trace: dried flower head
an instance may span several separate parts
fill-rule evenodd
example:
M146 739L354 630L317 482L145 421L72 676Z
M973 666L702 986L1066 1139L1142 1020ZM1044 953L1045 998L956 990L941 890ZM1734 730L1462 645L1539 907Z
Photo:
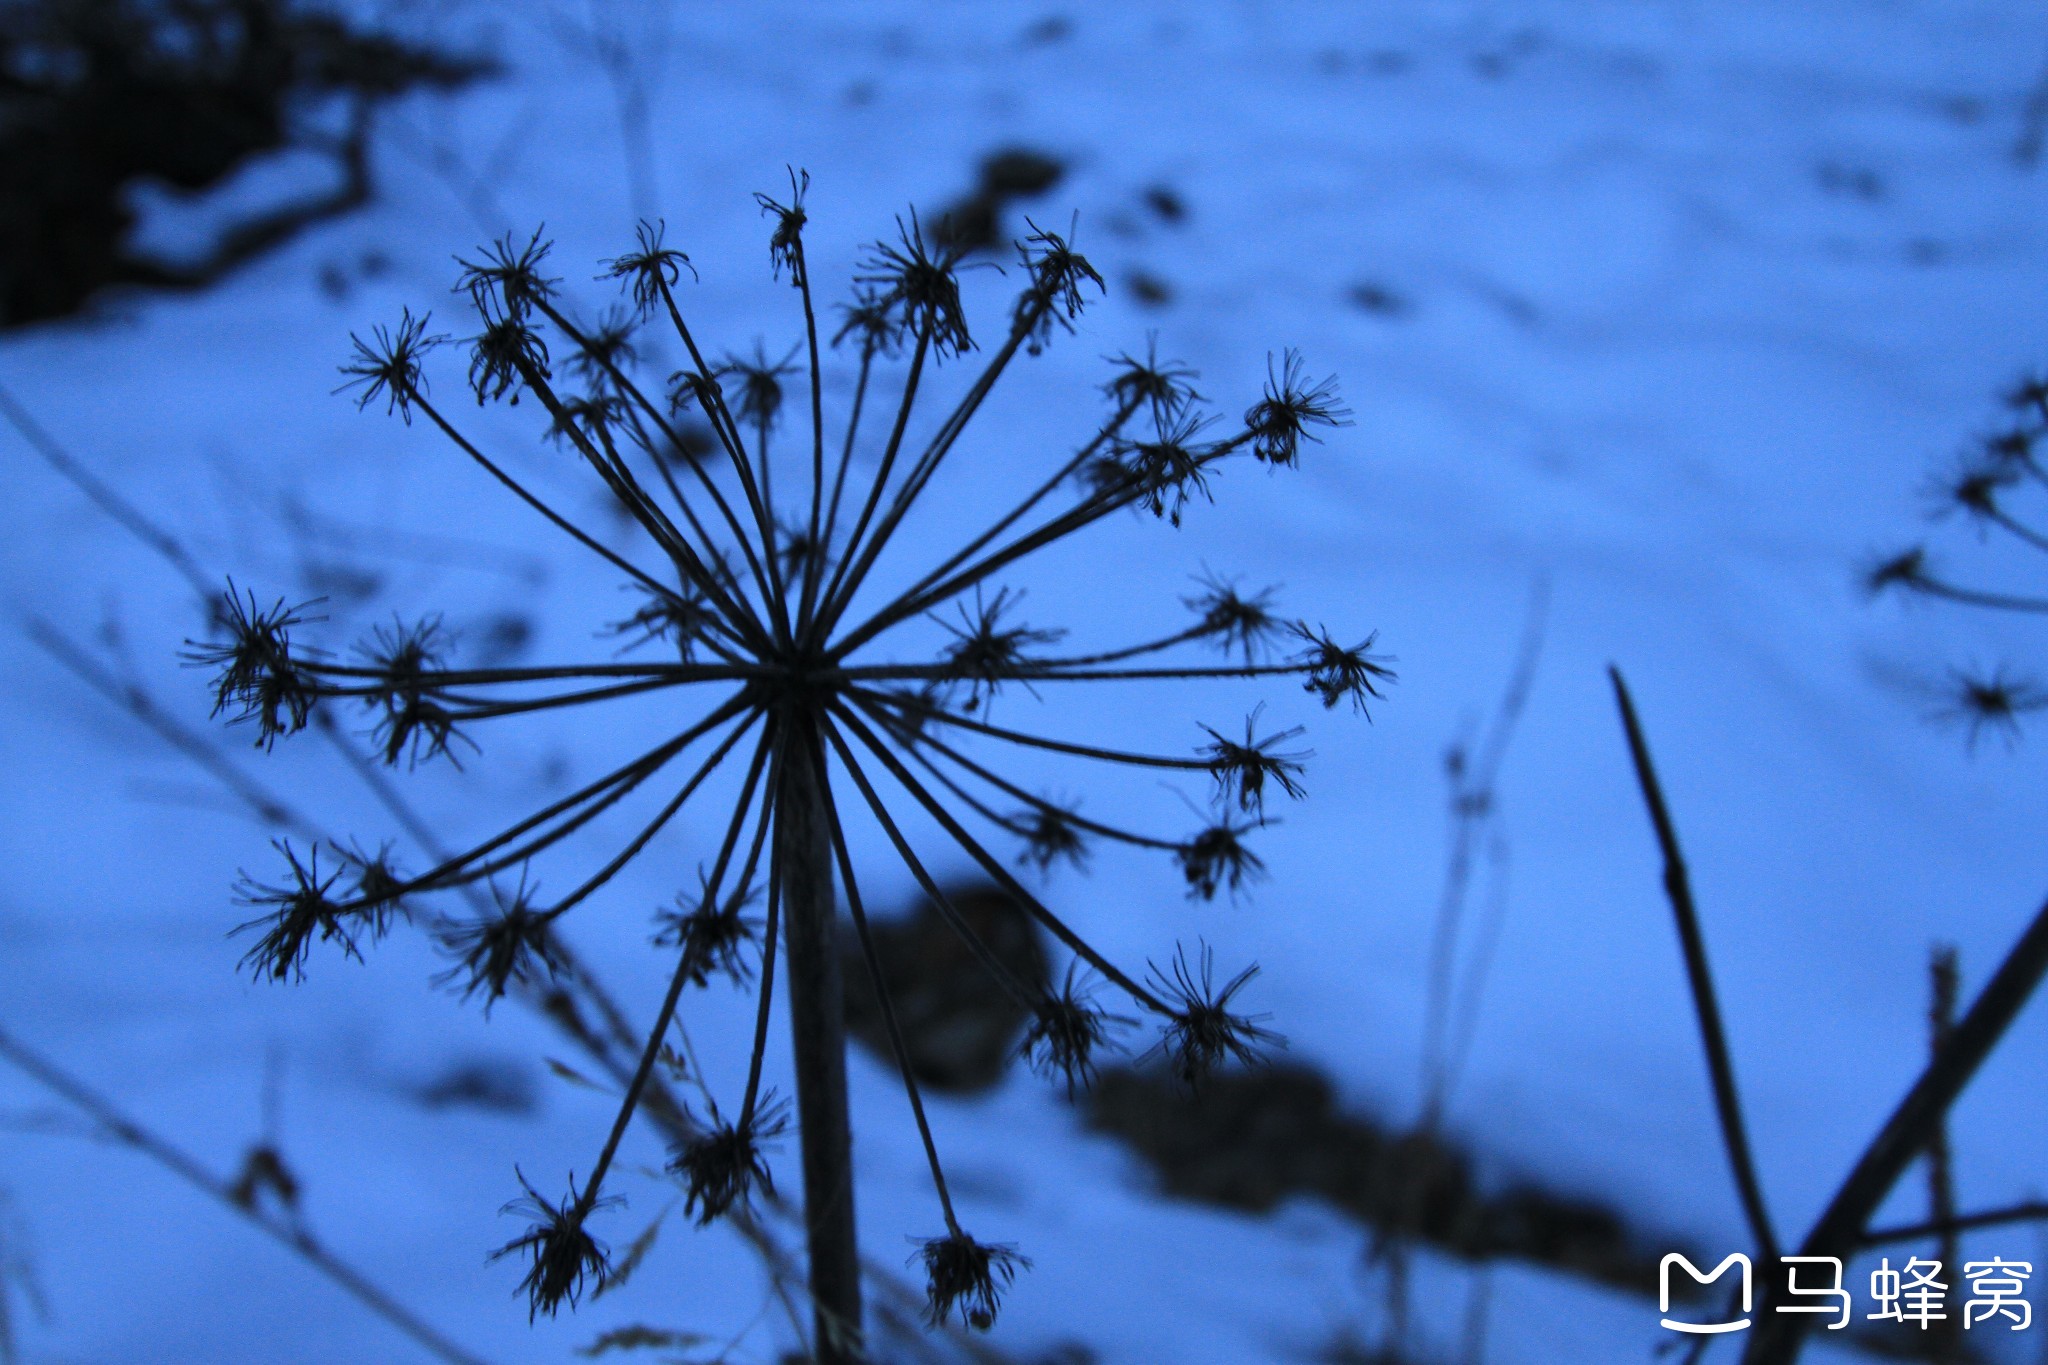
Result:
M1094 1058L1099 1049L1111 1045L1110 1032L1113 1028L1133 1026L1136 1020L1106 1012L1093 1003L1088 980L1081 974L1079 963L1070 963L1059 991L1046 994L1037 1003L1033 1017L1019 1045L1018 1052L1039 1075L1063 1081L1068 1098L1091 1084L1095 1073Z
M1874 596L1895 588L1907 591L1918 591L1923 589L1928 580L1927 554L1923 546L1913 546L1890 557L1874 563L1863 572L1862 579L1866 591Z
M502 400L509 391L513 407L519 403L519 392L532 378L548 375L549 350L524 313L510 313L498 316L484 314L485 330L472 340L469 382L480 406L486 402Z
M1277 589L1267 588L1248 598L1239 593L1234 584L1206 573L1196 580L1204 591L1181 601L1198 615L1200 633L1213 639L1225 653L1237 652L1247 667L1251 667L1277 637L1292 628L1273 613L1272 606Z
M838 340L856 342L850 385L828 383L804 241L806 179L793 171L788 201L762 197L772 266L799 294L802 341L789 355L710 363L674 292L689 261L642 222L636 250L607 263L632 307L580 325L558 304L541 236L488 246L457 283L480 317L469 380L480 401L530 399L557 457L583 466L638 538L589 532L473 443L428 396L419 358L430 342L409 315L343 368L351 384L408 416L416 407L460 452L639 595L611 658L452 667L433 618L381 630L346 664L292 648L299 613L230 596L220 642L192 656L221 670L215 701L262 723L262 742L303 724L320 698L347 698L373 709L383 757L440 755L493 719L638 698L662 730L608 770L404 879L384 859L351 858L356 898L338 903L310 863L283 886L250 891L270 914L255 964L280 977L296 971L308 940L380 929L408 902L484 890L516 870L520 892L480 918L430 920L452 967L436 979L490 1004L520 983L583 987L556 925L648 849L709 833L698 892L678 898L659 935L670 979L586 1188L553 1205L526 1186L531 1230L504 1250L525 1252L533 1314L572 1302L606 1259L584 1230L639 1104L666 1083L659 1072L688 987L721 972L758 990L744 1101L728 1126L712 1101L710 1069L690 1064L714 1124L674 1153L692 1216L713 1219L768 1182L761 1151L783 1111L757 1101L776 990L837 992L836 916L849 918L889 1025L948 1235L922 1245L932 1314L986 1327L1022 1257L962 1233L864 910L843 807L860 802L994 986L1032 1012L1021 1053L1072 1090L1125 1019L1096 1006L1078 983L1082 971L1165 1028L1163 1047L1186 1078L1272 1039L1230 1005L1249 972L1212 991L1207 956L1144 980L1120 969L1023 885L989 836L1022 838L1024 862L1044 869L1107 844L1171 853L1192 895L1240 890L1261 868L1242 842L1272 788L1301 796L1294 727L1229 739L1164 754L994 724L989 699L1012 682L1039 690L1289 678L1328 703L1372 697L1390 676L1367 651L1304 632L1305 653L1260 658L1281 627L1264 592L1249 598L1213 575L1187 604L1199 617L1144 638L1055 655L1066 631L1017 623L1021 591L996 585L1032 557L1132 508L1176 520L1227 460L1294 464L1300 440L1346 420L1328 381L1309 385L1290 351L1237 431L1210 435L1184 367L1119 356L1105 411L1087 413L1020 495L969 527L929 516L928 489L960 469L975 417L1000 379L1064 333L1103 280L1066 237L1032 227L1006 326L942 414L929 413L940 363L973 351L952 242L927 242L915 215L864 257ZM1186 842L1093 817L1029 793L1006 759L1029 753L1213 783L1224 811ZM1075 957L1060 991L1021 980L971 920L946 903L918 846L930 839L981 869ZM847 1246L845 1152L827 1136L804 1154L812 1235ZM545 910L532 904L525 876L538 863L575 862L621 818L637 823ZM799 1071L826 1076L844 1066L843 1037L789 1000ZM858 1304L826 1275L814 1282L819 1340L859 1334ZM632 329L659 315L684 359L665 384L640 371L657 347ZM583 396L556 392L549 349L567 358ZM935 620L943 638L911 645L917 626ZM776 424L802 422L800 437L771 442ZM825 431L827 407L844 412L844 430ZM844 1116L816 1110L821 1135ZM585 730L625 736L625 722Z
M454 715L434 692L432 677L444 670L446 639L439 617L423 619L409 626L399 621L375 628L371 640L357 648L372 676L364 688L364 703L380 713L373 736L387 765L395 766L403 754L414 767L422 757L444 756L460 767L449 747L456 740L475 750L477 745L457 729Z
M1002 625L1002 617L1023 599L1024 594L1003 587L991 600L984 600L978 588L972 614L963 602L957 606L962 625L956 626L942 618L934 618L955 638L943 651L945 681L967 683L970 692L963 709L974 712L996 693L1002 683L1027 677L1030 661L1027 650L1059 642L1067 632L1059 629L1046 630Z
M744 1114L735 1124L717 1121L687 1142L675 1148L667 1169L683 1181L686 1192L685 1209L702 1227L725 1215L736 1205L744 1205L755 1186L773 1193L774 1185L763 1147L787 1131L788 1106L769 1094L762 1097L752 1114Z
M1048 344L1055 321L1071 334L1073 320L1084 307L1083 284L1092 284L1098 295L1106 290L1102 277L1089 262L1070 247L1068 239L1041 229L1027 219L1029 234L1017 247L1019 258L1031 282L1014 307L1013 320L1027 335L1026 349L1035 356Z
M991 1329L998 1313L1000 1291L1013 1283L1018 1268L1029 1269L1030 1261L1005 1244L981 1244L957 1228L945 1236L924 1241L911 1264L921 1261L927 1277L927 1322L936 1328L957 1310L963 1326L982 1332Z
M434 348L446 342L447 336L425 332L430 314L415 318L406 308L396 329L379 325L373 329L371 342L366 343L359 335L350 334L356 355L340 369L349 379L335 390L336 394L356 389L357 408L364 408L381 395L387 399L387 415L397 414L410 425L413 396L423 392L422 358Z
M735 985L746 985L751 975L744 953L760 945L763 922L745 912L761 898L761 888L747 883L721 896L699 867L700 890L693 895L677 894L676 909L659 913L658 922L661 927L654 940L660 946L681 946L684 978L698 987L707 986L713 971L727 976Z
M506 1204L500 1212L526 1217L532 1221L528 1231L490 1254L493 1261L516 1255L526 1256L529 1270L516 1291L528 1295L531 1321L544 1311L553 1317L565 1301L573 1309L579 1303L586 1281L594 1280L600 1290L611 1274L608 1249L584 1228L588 1216L598 1208L619 1203L615 1198L591 1202L578 1195L572 1174L569 1193L558 1205L549 1203L515 1167L524 1195Z
M1967 745L1972 751L1985 731L1994 731L2009 750L2020 740L2020 716L2048 708L2048 690L2033 680L2013 675L2002 666L1984 673L1951 669L1940 706L1932 713L1935 720L1964 727Z
M1130 492L1156 517L1165 517L1176 527L1180 526L1184 509L1193 492L1213 503L1206 472L1211 452L1196 441L1211 420L1183 409L1170 417L1156 420L1152 440L1122 440L1097 468L1111 492Z
M622 374L632 368L639 358L634 342L638 324L638 314L616 306L606 309L598 322L583 329L570 354L569 368L585 381L604 391L612 389ZM606 411L615 414L613 421L622 420L625 407L623 399L615 393L605 392L599 400L607 403Z
M1354 711L1369 718L1365 698L1384 700L1384 696L1374 684L1393 681L1396 675L1384 665L1386 657L1367 653L1378 636L1370 635L1355 648L1340 647L1324 629L1312 630L1304 623L1296 623L1295 632L1309 646L1299 660L1308 669L1302 688L1318 696L1327 710L1348 699Z
M1257 965L1246 967L1217 990L1213 983L1213 950L1205 944L1201 947L1199 969L1191 968L1183 949L1178 949L1168 972L1152 964L1151 977L1158 989L1176 1002L1172 1019L1164 1027L1156 1050L1164 1053L1175 1076L1185 1085L1194 1086L1227 1061L1250 1065L1262 1060L1261 1049L1286 1046L1283 1039L1260 1025L1268 1016L1235 1014L1229 1008L1236 994L1259 974Z
M597 278L624 280L635 307L644 315L662 301L665 292L678 283L682 269L690 269L694 279L696 273L686 254L663 247L665 223L642 221L636 226L637 250L603 262L606 268Z
M486 1013L513 983L526 984L544 972L551 977L561 969L561 959L551 937L551 915L532 908L529 889L522 883L509 902L501 902L497 913L446 928L441 935L442 948L458 964L436 978L437 984L447 985L462 980L461 996L465 1001L482 991Z
M790 168L791 195L788 204L781 203L764 193L757 193L754 197L763 214L775 219L775 227L770 239L770 255L773 274L778 278L786 266L791 272L792 287L803 288L808 282L803 278L802 232L808 221L803 199L810 182L809 174Z
M322 941L339 941L346 956L361 958L353 938L343 922L347 909L328 894L342 873L338 870L322 875L319 866L319 850L316 845L303 863L288 841L278 840L272 844L287 860L290 881L281 885L264 884L244 871L237 889L238 903L267 912L234 928L234 935L261 928L261 936L240 962L257 976L279 981L303 978L305 958L316 935Z
M1243 835L1260 825L1255 821L1236 823L1226 820L1220 820L1200 831L1176 850L1176 857L1187 882L1191 899L1212 900L1219 888L1226 888L1234 898L1246 882L1263 874L1264 864L1243 842Z
M1270 359L1266 394L1245 414L1245 425L1252 435L1254 457L1273 466L1290 467L1296 463L1301 439L1320 440L1310 428L1349 425L1351 413L1337 402L1334 381L1328 378L1310 385L1303 378L1304 365L1298 352L1285 351L1279 375L1272 374Z
M234 710L230 723L257 722L257 746L270 750L278 736L295 733L306 726L320 691L305 665L305 660L293 654L290 630L318 619L303 614L311 602L288 608L282 598L266 610L259 607L252 591L244 599L230 579L227 592L216 600L215 625L227 638L202 642L188 640L183 657L191 665L216 669L213 715Z
M693 587L656 591L638 583L627 586L644 597L643 603L632 615L605 628L604 635L626 638L621 653L655 641L667 641L673 645L680 660L687 664L714 634L717 616L708 599Z
M347 907L350 913L367 925L373 939L382 939L394 918L406 918L410 912L404 900L408 883L396 867L390 845L386 843L374 854L366 854L359 848L332 847L354 881Z
M1147 408L1156 427L1170 424L1184 409L1201 397L1187 382L1197 377L1195 371L1170 363L1163 364L1157 359L1156 338L1154 334L1148 337L1146 358L1142 361L1123 353L1110 360L1119 370L1104 386L1104 390L1120 408L1135 410L1141 406Z
M770 361L757 338L751 359L731 355L712 373L720 380L731 378L738 381L739 399L735 413L740 419L760 428L773 427L784 400L783 380L799 372L794 362L801 347L793 347L778 361Z
M899 333L908 333L928 345L936 358L955 357L973 348L959 293L957 270L961 252L950 244L934 251L924 240L917 216L913 211L908 228L898 221L898 243L874 242L854 282L874 289L874 305L896 322Z
M1042 799L1012 817L1012 828L1024 839L1026 847L1020 861L1032 865L1041 873L1048 872L1054 863L1064 860L1078 870L1086 869L1088 848L1074 812Z
M538 226L527 244L516 248L511 233L481 249L481 261L472 262L457 256L462 272L455 287L456 292L467 293L480 313L500 312L510 319L524 319L530 311L551 301L558 280L543 276L539 267L552 248L552 242L542 240L545 228ZM496 311L489 305L495 300Z
M1220 800L1235 799L1240 809L1263 820L1263 802L1266 784L1270 780L1291 798L1300 799L1305 793L1298 780L1310 752L1273 752L1273 747L1299 737L1304 731L1298 726L1255 739L1255 727L1263 706L1246 719L1244 742L1231 741L1209 726L1202 727L1213 739L1203 750Z

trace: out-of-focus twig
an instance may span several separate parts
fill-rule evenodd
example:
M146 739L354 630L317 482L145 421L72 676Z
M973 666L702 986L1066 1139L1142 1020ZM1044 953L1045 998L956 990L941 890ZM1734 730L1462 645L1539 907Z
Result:
M148 1157L252 1223L438 1359L460 1365L482 1365L482 1359L455 1345L314 1239L302 1226L289 1225L265 1215L256 1201L239 1199L228 1183L180 1149L127 1117L99 1094L0 1027L0 1058L91 1117L110 1138Z

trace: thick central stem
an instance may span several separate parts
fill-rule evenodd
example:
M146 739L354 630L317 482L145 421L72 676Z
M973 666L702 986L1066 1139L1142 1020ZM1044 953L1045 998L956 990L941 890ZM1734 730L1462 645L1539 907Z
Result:
M780 879L802 1159L811 1292L815 1310L816 1358L820 1365L857 1365L864 1360L860 1275L855 1229L850 1127L847 1097L843 990L836 934L836 901L818 739L810 716L795 713L784 728L787 752L781 767L774 849Z

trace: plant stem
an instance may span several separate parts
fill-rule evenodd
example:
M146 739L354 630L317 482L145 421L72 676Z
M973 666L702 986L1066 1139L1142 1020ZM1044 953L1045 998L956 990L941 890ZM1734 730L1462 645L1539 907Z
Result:
M804 1182L804 1210L810 1262L810 1289L816 1315L815 1336L818 1365L855 1365L864 1359L860 1274L855 1228L843 993L838 950L831 846L818 761L819 741L808 716L792 715L782 734L783 755L773 852L781 886L786 954L786 997L789 1003Z

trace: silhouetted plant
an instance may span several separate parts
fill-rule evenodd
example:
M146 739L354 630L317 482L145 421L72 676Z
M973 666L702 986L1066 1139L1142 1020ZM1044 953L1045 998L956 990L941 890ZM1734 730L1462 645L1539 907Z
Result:
M531 1312L553 1312L608 1273L604 1248L587 1229L685 990L718 975L758 983L758 1016L740 1104L673 1152L691 1214L708 1223L770 1183L763 1146L782 1129L782 1110L761 1087L771 1000L781 978L791 1017L818 1359L862 1359L836 915L843 894L930 1167L945 1232L922 1243L931 1317L987 1328L1022 1257L961 1228L877 956L839 802L851 790L981 966L1034 1019L1020 1051L1071 1090L1130 1019L1097 1007L1079 971L1160 1022L1160 1049L1186 1083L1279 1041L1234 1004L1255 967L1215 985L1208 948L1142 980L1116 967L1024 887L966 819L1018 838L1023 864L1081 861L1092 838L1172 853L1193 896L1238 891L1263 866L1242 841L1264 821L1268 795L1303 796L1297 727L1260 735L1254 710L1241 743L1205 726L1211 742L1184 756L1127 751L995 725L989 707L1009 687L1291 677L1329 708L1378 696L1386 660L1274 612L1270 591L1246 596L1212 575L1186 604L1197 619L1157 638L1090 654L1053 653L1066 632L1016 622L1022 592L990 585L996 574L1128 507L1174 519L1233 456L1291 467L1306 438L1347 421L1329 381L1309 384L1289 351L1234 435L1207 440L1186 369L1121 356L1105 389L1111 408L1033 490L896 594L855 611L874 568L1012 360L1068 327L1101 279L1064 238L1038 230L1017 247L1023 282L997 347L920 450L906 436L934 369L975 349L956 276L957 249L932 242L914 218L865 257L838 341L858 362L847 423L828 459L822 351L804 240L806 177L793 176L789 203L757 197L774 225L770 265L797 289L804 324L801 372L756 346L752 360L708 362L674 292L690 262L643 222L635 249L607 264L634 306L592 328L575 320L546 271L549 243L506 237L465 262L459 285L482 322L469 345L469 384L478 402L533 400L552 439L581 460L643 532L661 565L651 571L607 547L482 453L430 395L424 360L448 341L412 315L355 343L344 389L411 422L417 413L530 507L628 578L645 603L608 632L633 646L666 645L670 660L479 668L451 664L431 619L381 630L346 661L295 641L308 616L230 589L214 640L194 645L192 659L215 668L217 706L255 723L264 748L332 702L368 706L386 763L432 761L493 718L691 687L715 693L696 720L602 777L415 876L378 864L349 894L290 852L291 879L271 888L247 879L249 904L273 907L246 962L259 976L297 976L316 937L356 950L404 899L521 874L520 891L491 915L443 932L452 982L486 1001L557 968L551 927L636 858L729 759L743 774L708 868L660 919L655 942L677 954L669 985L609 1135L581 1187L552 1203L521 1180L532 1228L499 1253L525 1255ZM947 740L946 731L1038 751L1212 779L1215 809L1188 839L1143 835L1033 795ZM1020 982L946 898L877 784L885 772L896 802L908 800L1076 958L1059 989ZM627 844L562 896L545 902L525 876L529 863L696 751L704 752ZM901 389L866 490L850 487L863 416L884 363L901 358ZM669 323L689 360L663 387L633 377L634 327L656 316ZM892 628L933 618L951 637L921 662L873 657ZM666 460L686 408L710 426L725 466ZM770 454L797 391L808 406L805 440ZM1224 652L1222 664L1178 657L1202 645ZM589 392L557 389L572 372Z
M2003 396L2003 421L1925 485L1932 518L1960 517L1984 538L1995 535L2034 551L2048 553L2048 535L2041 505L2048 490L2048 467L2042 463L2038 448L2048 437L2048 375L2025 378ZM1990 667L1950 668L1936 687L1930 719L1962 727L1971 749L1988 730L2010 747L2019 740L2021 717L2048 708L2048 687L2002 664ZM1894 592L2021 614L2048 614L2048 597L1978 587L1949 578L1924 545L1914 545L1873 562L1864 572L1864 585L1873 594Z

